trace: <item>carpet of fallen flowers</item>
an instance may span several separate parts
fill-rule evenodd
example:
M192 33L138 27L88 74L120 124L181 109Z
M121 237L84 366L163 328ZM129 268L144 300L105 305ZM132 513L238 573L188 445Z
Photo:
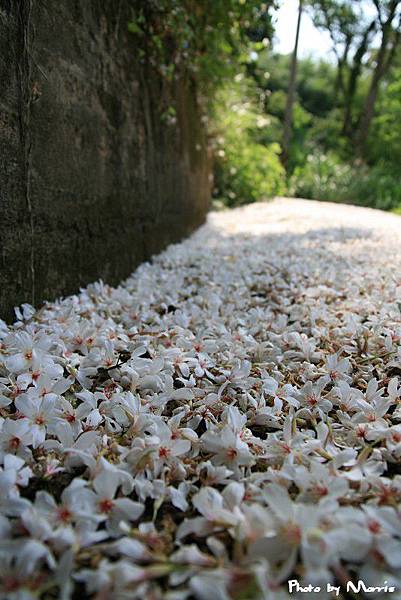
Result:
M369 586L392 585L401 591L401 218L367 209L294 200L277 201L209 215L209 223L193 235L142 266L117 289L96 282L77 294L35 310L23 304L12 327L0 321L0 596L9 600L37 598L71 598L171 600L289 599L288 579L322 586L362 580Z

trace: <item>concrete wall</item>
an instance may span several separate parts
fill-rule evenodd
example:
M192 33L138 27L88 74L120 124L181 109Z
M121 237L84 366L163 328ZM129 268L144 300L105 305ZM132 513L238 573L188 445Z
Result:
M204 220L209 198L208 167L205 138L197 105L194 85L185 74L169 84L147 67L146 60L140 59L134 36L127 31L127 24L133 14L133 0L0 0L0 313L0 317L11 320L14 306L26 301L38 305L44 300L75 292L81 286L99 278L114 285L129 274L136 265L164 247L188 234ZM174 126L166 121L165 112L170 105L176 109L177 122Z

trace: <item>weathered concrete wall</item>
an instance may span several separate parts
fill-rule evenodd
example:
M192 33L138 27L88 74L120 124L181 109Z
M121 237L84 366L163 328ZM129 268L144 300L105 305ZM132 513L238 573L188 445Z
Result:
M114 285L130 273L136 265L172 242L188 234L204 220L209 194L206 146L193 83L184 75L172 84L167 83L139 61L134 39L126 26L132 16L133 0L0 0L0 241L0 317L11 319L13 307L23 302L39 304L44 300L75 292L82 285L99 278ZM169 105L177 110L177 125L168 124L163 117Z

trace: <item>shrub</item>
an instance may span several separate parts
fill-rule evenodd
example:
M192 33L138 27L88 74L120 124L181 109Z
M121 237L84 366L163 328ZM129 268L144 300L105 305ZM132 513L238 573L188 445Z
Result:
M350 165L342 163L334 154L323 155L317 153L309 156L303 166L296 168L290 182L290 193L295 196L321 200L349 203L387 210L394 209L401 206L401 179L392 168L384 164L369 167L363 163Z
M332 201L338 200L339 193L344 191L349 185L352 178L351 167L340 162L335 155L330 154L326 155L317 152L307 156L303 165L296 167L290 181L290 193L296 196L307 198Z
M222 199L226 205L233 206L255 201L268 199L283 193L285 189L285 174L279 158L280 146L276 143L271 143L266 145L259 143L260 133L263 128L269 127L271 119L259 109L255 89L250 88L248 83L240 80L221 91L217 99L214 121L218 124L214 139L214 197Z

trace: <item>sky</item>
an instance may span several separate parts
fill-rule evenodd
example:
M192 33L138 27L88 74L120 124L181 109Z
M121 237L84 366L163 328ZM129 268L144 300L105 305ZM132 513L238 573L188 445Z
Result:
M274 50L283 53L288 53L292 52L294 44L298 10L298 0L282 0L281 8L277 11L274 17L276 34L275 35ZM327 59L332 59L331 44L329 34L318 30L314 26L311 19L305 11L302 16L299 46L299 57L313 56L317 58L323 57Z

